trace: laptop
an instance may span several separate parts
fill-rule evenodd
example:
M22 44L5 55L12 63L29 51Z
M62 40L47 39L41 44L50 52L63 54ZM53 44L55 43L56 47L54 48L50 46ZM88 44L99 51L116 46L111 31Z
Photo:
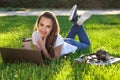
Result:
M42 64L42 60L41 53L40 51L31 50L21 49L10 48L6 48L0 47L0 51L2 59L4 63L19 63L23 62L28 63L33 63L38 65Z

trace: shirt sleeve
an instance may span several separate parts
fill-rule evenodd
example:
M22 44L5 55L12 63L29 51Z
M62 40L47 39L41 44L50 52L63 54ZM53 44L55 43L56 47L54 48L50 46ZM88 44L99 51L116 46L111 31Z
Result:
M64 42L64 41L61 35L58 34L54 47L54 48L58 46L63 44Z
M34 33L33 31L32 37L32 41L34 45L37 45L38 43L38 41L40 37L39 32L35 31Z

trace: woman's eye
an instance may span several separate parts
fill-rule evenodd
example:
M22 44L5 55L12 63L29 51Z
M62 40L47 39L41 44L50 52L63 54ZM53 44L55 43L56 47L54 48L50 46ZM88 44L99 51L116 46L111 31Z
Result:
M39 26L43 26L42 22L41 24L40 22Z
M47 28L51 28L51 26L47 26Z

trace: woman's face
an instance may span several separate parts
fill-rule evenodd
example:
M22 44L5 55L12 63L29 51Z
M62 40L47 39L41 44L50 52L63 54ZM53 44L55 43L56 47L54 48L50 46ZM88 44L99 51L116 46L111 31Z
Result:
M39 25L38 30L41 36L43 37L47 37L50 33L53 27L53 24L51 19L43 16L43 18L42 16L40 22L39 20Z

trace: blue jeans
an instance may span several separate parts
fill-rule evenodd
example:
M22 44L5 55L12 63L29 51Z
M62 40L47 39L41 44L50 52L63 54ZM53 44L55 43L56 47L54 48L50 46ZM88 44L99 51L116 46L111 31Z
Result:
M82 25L79 26L73 25L67 36L64 40L66 42L77 47L78 49L79 50L87 48L89 45L90 47L90 42L86 33ZM79 42L74 39L77 34L79 38Z

